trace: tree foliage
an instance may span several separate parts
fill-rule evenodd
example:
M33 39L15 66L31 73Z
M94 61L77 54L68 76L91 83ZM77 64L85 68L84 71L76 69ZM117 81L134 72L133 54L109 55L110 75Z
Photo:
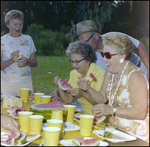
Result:
M67 48L68 42L72 42L75 40L74 37L76 34L76 24L81 21L89 19L93 20L96 24L96 25L100 30L101 34L111 31L118 31L123 32L132 36L138 39L145 37L149 37L149 1L1 1L1 35L7 33L9 29L5 25L4 20L5 14L9 11L13 9L17 9L23 12L25 17L25 21L23 30L23 34L27 32L34 38L40 35L43 36L45 35L52 38L55 36L58 36L56 38L61 40L63 45L58 42L54 44L61 48ZM33 30L28 29L30 25ZM44 43L44 39L43 41L41 37L41 43ZM53 36L48 35L48 33L53 34ZM46 34L42 31L47 31ZM33 24L38 26L32 26ZM36 33L34 29L36 29Z

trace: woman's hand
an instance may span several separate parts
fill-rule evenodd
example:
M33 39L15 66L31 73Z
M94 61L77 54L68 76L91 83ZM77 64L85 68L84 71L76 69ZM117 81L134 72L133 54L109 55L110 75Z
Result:
M79 88L73 88L66 91L71 94L73 96L79 97L83 97L83 93L84 94L82 90Z
M23 67L27 65L28 59L26 57L22 56L22 60L19 60L18 65L17 63L18 67Z
M11 55L11 59L14 63L15 61L19 56L19 50L12 52Z
M94 106L93 106L92 110L91 110L93 114L96 114L96 116L111 115L110 114L112 115L113 113L113 107L109 105L105 104L98 104Z
M57 75L54 79L54 84L58 86L58 82L60 79Z
M90 86L88 84L89 81L87 79L85 82L85 79L79 77L77 83L80 88L85 91L89 90Z
M19 132L18 127L19 126L18 122L14 119L10 117L5 116L1 116L1 126L5 129L7 129L12 131Z

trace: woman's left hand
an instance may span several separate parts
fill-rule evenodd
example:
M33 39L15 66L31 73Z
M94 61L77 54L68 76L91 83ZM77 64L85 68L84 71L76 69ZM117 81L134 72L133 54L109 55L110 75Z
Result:
M66 91L72 95L72 96L81 97L83 96L83 93L81 89L79 88L73 88Z
M96 116L100 116L112 114L113 110L113 107L109 105L105 104L96 104L98 105L93 106L92 110L91 110L93 114L96 114Z
M28 59L26 57L22 56L22 60L19 61L17 65L19 66L17 67L22 67L27 65L27 63Z

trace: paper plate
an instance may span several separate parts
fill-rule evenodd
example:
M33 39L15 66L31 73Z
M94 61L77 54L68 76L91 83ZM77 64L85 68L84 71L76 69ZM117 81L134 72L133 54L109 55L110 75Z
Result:
M109 131L110 132L113 134L112 138L107 138L103 137L104 133L105 130L94 130L93 133L101 138L102 138L111 142L116 143L128 141L136 140L137 138L128 134L115 129L116 130L111 131L113 132Z
M65 146L78 146L72 142L72 139L67 139L69 140L60 140L59 143ZM100 144L97 146L108 146L109 144L107 142L101 141L99 139ZM82 137L85 139L92 139L92 137Z
M17 146L26 146L32 142L33 141L30 141L22 145L14 145ZM1 137L5 134L11 135L9 133L5 132L1 132ZM11 146L7 144L6 144L2 142L1 141L1 145L6 146Z
M79 126L74 123L64 122L64 130L67 131L73 131L80 130L80 126ZM42 123L42 130L43 128L43 127L47 127L47 123Z

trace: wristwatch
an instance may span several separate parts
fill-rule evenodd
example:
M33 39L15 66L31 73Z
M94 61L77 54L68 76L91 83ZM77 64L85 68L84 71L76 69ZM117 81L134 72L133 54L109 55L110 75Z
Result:
M117 109L114 105L113 111L113 115L115 115L117 110Z

